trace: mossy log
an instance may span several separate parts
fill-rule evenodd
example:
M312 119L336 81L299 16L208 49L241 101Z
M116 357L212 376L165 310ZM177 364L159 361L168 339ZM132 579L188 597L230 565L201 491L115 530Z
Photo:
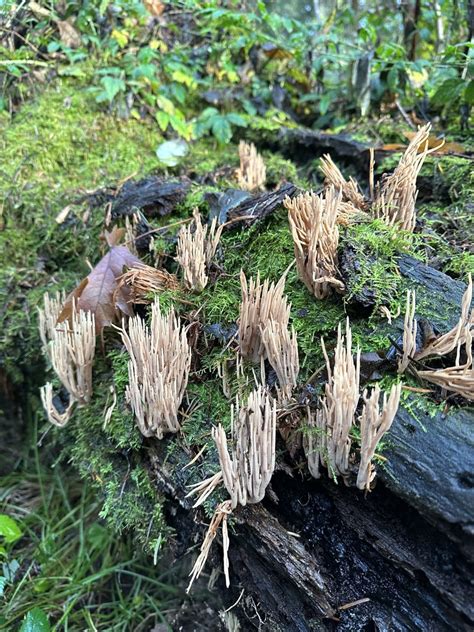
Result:
M298 163L313 159L325 153L329 153L338 159L349 160L360 168L367 169L369 162L369 146L356 140L346 134L333 134L305 128L282 128L274 138L265 139L274 147Z
M235 609L243 629L299 631L320 630L435 630L439 632L471 630L474 623L474 610L470 593L470 581L472 577L474 510L473 454L474 424L472 409L454 408L434 415L420 410L409 404L400 409L389 436L388 465L380 474L375 490L367 495L324 477L316 482L307 474L303 459L286 457L280 461L264 502L237 509L230 544L231 588L226 590L220 581L225 603L231 606L243 590L245 596ZM190 457L168 452L165 441L150 450L150 463L156 485L174 507L172 525L179 535L181 553L201 543L204 529L197 538L191 499L186 498L186 475L179 465ZM433 319L438 326L455 324L464 285L409 257L400 259L400 269L421 296L428 297L439 317ZM215 546L208 566L221 567L220 551Z

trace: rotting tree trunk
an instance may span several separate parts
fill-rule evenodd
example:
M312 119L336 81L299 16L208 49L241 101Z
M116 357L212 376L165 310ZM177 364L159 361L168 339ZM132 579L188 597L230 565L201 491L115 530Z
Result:
M365 630L427 631L446 632L473 630L474 608L470 589L474 554L474 421L471 409L454 409L439 413L432 418L413 409L401 408L389 434L388 464L374 491L366 496L355 489L335 484L324 475L318 482L310 478L302 461L280 460L265 500L260 504L237 509L230 543L231 587L227 591L219 580L228 607L240 598L235 610L243 630L253 629L294 631L331 630L354 632ZM456 323L464 285L409 257L400 259L400 271L439 311L439 326ZM197 541L191 500L185 498L185 475L173 470L173 458L166 457L166 443L162 442L151 450L150 463L158 487L180 511L174 511L177 533L188 534L181 543L181 551L202 542L203 528ZM221 550L215 544L207 565L221 568ZM183 529L183 515L188 524Z

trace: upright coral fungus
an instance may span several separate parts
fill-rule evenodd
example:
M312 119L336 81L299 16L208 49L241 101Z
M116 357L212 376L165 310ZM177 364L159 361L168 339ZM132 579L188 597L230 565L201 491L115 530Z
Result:
M237 173L239 186L246 190L253 191L264 189L266 178L266 168L263 159L258 153L254 144L240 141L239 146L239 150L240 166Z
M191 350L187 340L186 333L173 311L163 316L158 300L152 306L151 322L149 328L139 316L130 319L127 332L123 327L120 334L130 357L128 365L129 384L126 389L126 396L135 415L138 427L144 436L155 436L159 439L163 438L164 434L177 432L180 427L178 412L187 384L191 360Z
M325 393L321 400L321 410L314 420L310 419L310 426L319 427L321 438L318 445L314 446L309 441L306 445L306 452L312 473L319 477L319 462L326 467L334 476L341 475L345 480L349 474L349 457L351 445L350 433L359 399L360 361L360 351L357 349L355 362L352 353L352 334L348 318L346 324L346 333L344 337L339 324L334 360L332 369L323 340L322 344L328 375L328 381L325 387Z
M220 472L199 486L203 492L195 506L201 504L218 482L223 481L230 498L219 505L216 509L201 547L200 553L190 574L191 578L187 592L202 571L208 556L212 542L216 536L219 526L222 525L223 539L223 561L226 586L230 586L228 557L229 539L227 525L228 516L239 506L258 503L263 499L275 467L276 426L277 422L276 402L271 398L264 387L259 385L249 396L245 405L241 408L237 400L236 415L232 425L232 448L229 454L226 433L221 425L213 429L212 435L218 451L220 467Z
M183 279L185 284L188 289L199 291L205 288L208 282L208 268L216 251L222 231L222 226L218 227L216 217L209 226L203 226L201 216L196 208L193 213L194 220L193 225L182 227L178 234L177 254L176 259L182 271Z
M284 294L285 278L285 273L276 284L265 281L261 283L259 274L255 281L252 277L248 283L243 270L240 274L241 290L241 298L239 318L239 340L240 352L243 357L253 362L258 362L265 354L265 346L262 339L262 331L270 321L278 322L280 327L286 329L288 325L290 313L290 307Z
M298 274L309 290L319 299L323 299L330 295L333 290L340 291L344 290L344 285L339 278L337 250L339 241L339 233L337 225L338 211L342 201L342 193L331 186L324 195L317 195L311 192L302 194L292 199L286 198L284 202L285 206L288 210L289 221L293 237L296 262Z
M405 230L413 231L416 223L416 210L415 206L418 194L416 183L420 171L426 157L432 150L428 150L428 142L431 125L428 124L420 128L405 151L398 165L392 174L384 176L381 181L375 188L372 210L375 216L380 217L388 224L396 225Z

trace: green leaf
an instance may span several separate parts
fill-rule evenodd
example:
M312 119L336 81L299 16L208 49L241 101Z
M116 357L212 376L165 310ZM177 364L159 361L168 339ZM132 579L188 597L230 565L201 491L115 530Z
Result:
M182 105L185 103L186 95L186 90L184 86L183 85L174 83L170 85L170 93L171 91L173 97Z
M4 538L6 543L10 544L16 541L22 536L22 532L20 528L16 522L6 514L0 514L0 535Z
M150 80L154 79L156 75L157 71L155 64L141 64L134 68L132 72L132 78L136 79L144 77Z
M234 125L243 127L247 127L247 122L241 115L234 113L230 112L232 113L227 114L226 117L229 122Z
M464 81L458 77L457 78L453 77L445 80L437 89L432 98L432 103L435 105L444 105L456 101L460 95L464 85Z
M28 612L24 619L19 632L50 632L51 629L47 618L44 612L39 608L34 608Z
M186 122L182 113L177 111L175 115L170 116L170 125L179 135L190 141L192 133L191 129Z
M111 76L106 76L101 79L101 83L104 88L104 91L108 101L112 102L113 100L120 91L125 91L126 85L123 79Z
M225 144L229 142L232 136L232 128L227 118L221 115L214 118L212 125L212 132L215 137L220 144Z
M5 577L1 577L0 575L0 596L3 596L5 588L7 584L7 581Z
M156 100L158 107L165 112L170 115L173 115L175 112L175 107L172 101L166 97L162 95L158 95Z
M464 94L464 99L469 105L474 104L474 79L467 84Z
M399 71L398 67L394 66L389 70L389 71L387 75L387 84L389 88L392 92L396 92L399 86Z
M156 151L157 157L162 164L169 167L176 166L180 161L188 152L189 148L187 143L182 139L174 139L176 140L167 141L159 145Z
M190 88L194 87L196 83L194 77L188 74L183 71L178 69L173 71L171 75L171 78L178 83L183 84Z
M163 111L158 111L155 116L159 126L162 131L166 131L167 128L170 121L170 115Z

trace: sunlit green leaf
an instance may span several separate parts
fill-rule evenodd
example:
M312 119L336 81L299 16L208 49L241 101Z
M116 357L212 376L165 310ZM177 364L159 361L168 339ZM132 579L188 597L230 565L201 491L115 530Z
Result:
M166 131L170 121L170 115L163 111L158 111L155 116L159 126L162 131Z
M3 537L6 543L10 544L16 541L22 536L22 532L17 522L5 514L0 514L0 536L4 536Z
M167 141L159 145L156 151L157 157L162 164L169 167L176 166L180 161L189 151L189 147L185 140L181 139L174 139L176 140Z
M39 608L34 608L28 612L24 619L19 632L49 632L51 629L47 618L45 613Z

